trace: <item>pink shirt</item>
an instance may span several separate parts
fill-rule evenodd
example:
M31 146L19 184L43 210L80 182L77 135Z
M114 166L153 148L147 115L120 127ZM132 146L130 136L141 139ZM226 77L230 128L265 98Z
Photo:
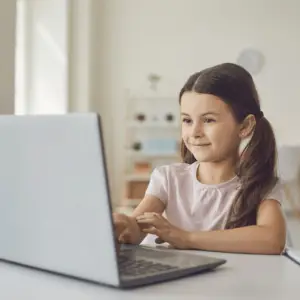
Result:
M203 184L197 180L196 173L197 173L198 161L190 165L183 163L177 163L156 168L153 172L147 189L146 194L152 195L158 198L166 205L165 214L170 223L182 229L190 231L202 231L224 229L229 211L238 188L238 178L235 177L226 182L214 185ZM281 202L283 197L280 181L265 199L274 199Z

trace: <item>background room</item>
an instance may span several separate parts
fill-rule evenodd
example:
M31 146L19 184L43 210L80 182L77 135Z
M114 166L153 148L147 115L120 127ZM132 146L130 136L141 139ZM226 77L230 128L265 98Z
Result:
M102 114L111 192L114 208L129 213L140 200L147 185L151 171L156 165L179 161L178 143L180 128L178 117L178 93L184 82L191 73L221 62L236 62L244 65L252 72L260 94L262 110L273 125L278 143L279 159L279 170L286 187L286 199L284 206L295 242L300 246L299 236L300 186L299 174L300 162L300 140L298 118L300 93L298 88L300 59L299 16L300 2L295 0L254 0L250 1L228 0L162 0L16 0L2 0L0 4L0 37L2 41L0 60L1 71L0 76L0 113L35 114L96 111Z

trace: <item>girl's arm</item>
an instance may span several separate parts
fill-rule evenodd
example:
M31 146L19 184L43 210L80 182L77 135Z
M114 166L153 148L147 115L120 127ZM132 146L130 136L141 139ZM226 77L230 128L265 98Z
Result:
M146 237L146 233L141 230L148 228L147 224L138 224L136 220L139 216L143 215L150 212L154 213L160 216L164 212L168 197L168 190L166 170L166 166L162 166L154 169L151 176L145 195L143 199L138 206L134 211L130 217L124 215L118 214L114 214L114 219L115 231L119 242L126 243L138 244Z
M186 236L186 244L187 248L206 250L211 251L232 252L261 254L281 254L284 249L286 240L286 226L280 205L276 200L269 199L263 201L259 207L257 219L257 225L238 228L234 229L202 232L192 232L184 233Z
M143 199L133 212L131 216L129 217L133 220L132 221L139 225L140 231L140 238L138 242L138 244L144 239L147 234L143 232L142 231L143 228L148 227L137 223L136 218L141 215L145 213L150 212L156 213L160 215L164 212L165 208L165 204L158 198L154 196L150 195L145 195L144 199Z
M142 232L143 227L144 228L148 226L146 225L142 225L137 223L136 220L137 217L144 214L144 213L151 212L156 213L160 215L164 212L165 208L165 204L158 198L154 196L150 195L146 195L143 199L133 212L129 217L130 222L131 224L130 228L132 228L132 230L125 231L125 233L120 240L124 240L124 242L131 240L133 244L140 244L147 234L147 233ZM125 223L125 228L127 227ZM134 234L134 239L133 237Z

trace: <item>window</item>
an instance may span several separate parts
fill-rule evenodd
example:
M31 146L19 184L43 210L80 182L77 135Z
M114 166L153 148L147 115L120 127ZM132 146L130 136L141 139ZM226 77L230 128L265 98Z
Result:
M68 0L17 0L16 48L16 61L15 68L16 72L15 81L15 114L22 114L65 113L67 109L68 64L67 49Z

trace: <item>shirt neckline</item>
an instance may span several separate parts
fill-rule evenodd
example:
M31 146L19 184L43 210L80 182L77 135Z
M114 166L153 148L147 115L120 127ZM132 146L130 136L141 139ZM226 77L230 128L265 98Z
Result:
M238 176L236 175L227 181L216 184L205 184L198 180L197 175L198 168L200 164L199 162L195 162L193 168L193 178L195 182L199 185L203 187L212 189L221 188L227 187L233 185L231 184L236 184L238 181Z

